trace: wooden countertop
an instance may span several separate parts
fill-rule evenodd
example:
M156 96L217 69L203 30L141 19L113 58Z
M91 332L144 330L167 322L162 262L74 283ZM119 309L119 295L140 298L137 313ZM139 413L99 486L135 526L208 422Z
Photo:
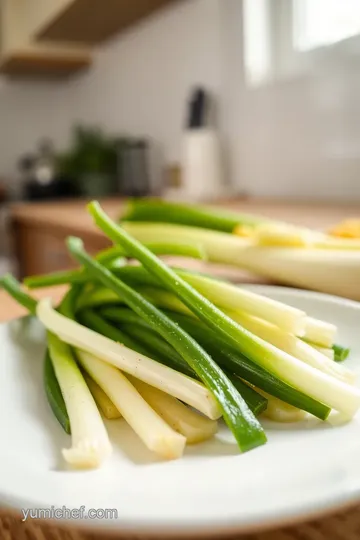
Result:
M75 234L90 233L101 236L102 234L94 225L91 217L86 210L86 200L77 200L75 201L48 202L38 203L18 203L11 205L10 210L11 218L17 222L34 226L39 226L43 225L49 228L60 228L67 231L70 230ZM120 199L108 199L100 201L105 211L113 218L117 218L120 214L124 201Z
M8 321L26 315L27 311L14 300L4 291L0 291L0 323ZM61 299L66 291L67 287L63 286L56 287L48 288L41 289L37 291L31 292L35 297L39 299L46 297L51 297L54 301L54 303L58 303Z
M291 222L297 224L317 228L327 227L333 223L348 217L359 215L359 205L351 202L342 204L311 202L301 202L258 199L234 199L221 201L216 205L232 210L249 213L256 213L268 217ZM21 203L13 204L10 208L11 218L18 222L34 225L45 225L50 228L57 227L71 231L75 234L90 233L97 235L102 235L92 223L92 219L86 211L86 201L82 200L72 201L37 203ZM122 199L115 198L100 201L105 211L113 218L119 217L126 201Z

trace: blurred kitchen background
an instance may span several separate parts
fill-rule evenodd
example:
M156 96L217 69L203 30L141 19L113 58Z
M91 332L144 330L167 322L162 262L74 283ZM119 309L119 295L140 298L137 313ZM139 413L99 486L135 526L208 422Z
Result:
M81 210L84 199L97 198L106 199L109 212L117 216L123 196L162 195L172 199L251 201L265 206L270 201L278 208L289 203L320 204L339 209L331 218L341 217L341 208L360 207L360 0L105 0L0 0L0 274L15 264L18 275L47 272L70 265L62 239L73 229L89 238L92 249L101 248L101 239L95 238Z

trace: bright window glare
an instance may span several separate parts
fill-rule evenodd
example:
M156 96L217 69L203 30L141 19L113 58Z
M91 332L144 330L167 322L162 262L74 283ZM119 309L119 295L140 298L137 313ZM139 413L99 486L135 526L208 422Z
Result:
M360 0L294 0L294 28L295 30L294 41L295 48L299 50L307 50L332 44L353 36L360 34Z
M268 5L267 0L244 0L243 5L244 29L244 58L246 78L249 84L255 86L264 81L269 74L271 60L270 55L268 17Z

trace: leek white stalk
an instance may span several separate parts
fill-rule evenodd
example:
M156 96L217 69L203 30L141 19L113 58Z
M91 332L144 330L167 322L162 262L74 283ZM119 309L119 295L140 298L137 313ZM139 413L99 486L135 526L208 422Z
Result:
M181 225L145 222L125 222L122 227L141 242L152 242L159 238L165 241L177 240L185 242L198 242L202 245L208 256L209 261L241 267L282 283L345 297L360 301L360 282L358 278L360 265L360 249L354 249L350 247L360 243L355 241L351 244L345 242L341 245L334 240L324 240L311 249L303 249L296 247L258 246L252 238L244 238L231 234Z
M76 348L76 354L82 366L104 391L116 406L128 423L147 447L149 449L165 459L176 459L182 456L186 442L186 438L170 427L151 407L131 383L119 370L103 361L94 355Z
M240 252L245 248L253 245L253 240L230 234L202 228L180 225L160 223L142 222L125 222L121 225L127 232L143 243L158 241L160 237L163 242L172 242L176 241L188 243L197 243L201 244L206 253L209 260L216 262L233 265L236 258L236 254Z
M269 343L315 368L342 381L352 384L356 378L356 374L342 365L334 362L320 352L292 334L288 333L268 322L241 312L234 312L226 311L226 314L251 332Z
M326 293L349 298L355 300L360 300L360 282L358 278L360 266L360 250L303 249L282 247L250 246L233 252L233 265L243 268L279 282L302 288L311 289Z
M319 231L286 223L274 223L268 222L259 224L252 229L253 233L252 236L257 244L262 246L310 248L325 249L348 250L360 250L360 240L351 238L342 238L331 236Z
M331 348L335 342L337 333L337 327L330 323L317 319L311 317L307 317L305 325L305 332L303 337L308 341L323 347Z
M311 247L316 240L321 238L322 234L307 228L297 226L284 223L265 223L263 224L259 224L254 230L254 239L257 244L264 246L273 246L306 247Z
M62 340L71 345L89 352L114 366L175 397L197 409L210 418L215 420L221 416L220 408L212 393L201 383L195 380L103 336L62 315L53 309L49 298L44 298L37 304L37 315L44 326L59 336Z
M331 348L327 348L319 346L310 342L308 342L308 344L325 356L331 360L334 361L335 353L334 355L334 350Z
M107 419L116 419L121 418L121 414L107 395L97 383L85 372L83 375L87 385L88 386L93 397L100 410Z
M360 407L360 391L359 389L318 370L270 344L263 341L263 347L267 349L267 354L261 360L261 365L270 371L279 378L317 400L338 411L346 414L350 417L354 416Z
M257 389L256 390L258 391L268 399L268 404L266 410L262 414L263 416L276 422L285 423L289 423L298 422L302 420L306 417L307 413L304 411L284 402L277 398Z
M55 335L48 332L48 346L55 373L60 386L70 420L72 439L72 448L62 450L63 456L68 463L77 468L95 468L100 466L113 451L104 424L94 400L75 361L70 347L64 343Z
M343 238L335 237L328 235L324 235L315 242L315 247L324 249L339 250L360 250L360 240L352 238Z
M188 444L193 444L205 441L213 436L217 431L218 425L216 421L206 418L190 409L178 400L151 386L144 383L136 378L130 377L130 381L149 404L166 422L178 432L185 436Z
M301 310L234 285L222 281L191 273L181 272L181 277L207 298L220 308L224 308L232 310L238 310L266 320L287 331L296 335L303 335L305 328L306 313Z
M309 344L295 336L260 318L249 315L243 312L230 310L222 308L223 312L251 332L283 351L331 376L348 383L353 384L356 378L356 374L341 364L335 363ZM138 291L146 298L159 307L187 315L196 318L194 314L174 295L168 291L148 286L139 286ZM100 288L82 296L81 303L82 307L96 303L103 304L110 301L119 302L119 297L113 292L105 288ZM333 325L305 317L306 321L311 320L314 328L314 332L318 332L318 329L327 328Z

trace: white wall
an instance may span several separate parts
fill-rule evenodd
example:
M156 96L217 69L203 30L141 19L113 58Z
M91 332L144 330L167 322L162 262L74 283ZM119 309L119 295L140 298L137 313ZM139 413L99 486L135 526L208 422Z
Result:
M66 92L66 85L24 82L20 83L0 81L0 178L6 180L12 188L16 177L16 168L18 159L23 153L35 150L35 146L39 139L47 135L52 136L59 144L65 144L71 115L70 99L63 97Z
M21 152L29 150L40 136L48 135L64 146L73 122L99 123L110 131L149 136L159 142L168 161L177 160L180 155L181 130L185 120L185 103L191 86L201 82L218 98L221 134L226 142L229 171L239 190L260 196L316 198L360 198L360 61L352 57L317 65L316 69L290 81L283 81L251 92L244 84L242 65L241 0L184 0L160 12L101 48L90 71L63 84L34 84L12 83L0 88L0 174L13 172L15 161Z
M94 68L85 76L71 85L75 119L87 122L97 122L104 125L111 131L121 131L150 136L162 143L166 157L171 160L179 158L179 143L181 131L186 117L185 107L191 86L201 83L217 96L221 82L220 65L219 0L188 0L179 3L143 22L141 26L116 39L99 52Z
M303 198L326 198L338 200L360 199L360 61L355 59L348 65L331 65L323 69L319 64L317 69L298 79L280 82L244 95L244 108L242 136L243 174L247 181L248 188L254 195L281 197L292 195Z
M102 124L108 131L149 136L161 144L166 160L176 160L179 156L181 131L186 117L185 108L190 88L199 83L204 84L217 98L221 84L219 12L219 0L182 0L157 13L126 33L105 44L97 53L93 66L90 71L62 84L33 84L13 83L0 87L0 174L12 174L18 154L29 149L39 137L45 134L50 136L62 146L73 123L79 121L90 124Z

